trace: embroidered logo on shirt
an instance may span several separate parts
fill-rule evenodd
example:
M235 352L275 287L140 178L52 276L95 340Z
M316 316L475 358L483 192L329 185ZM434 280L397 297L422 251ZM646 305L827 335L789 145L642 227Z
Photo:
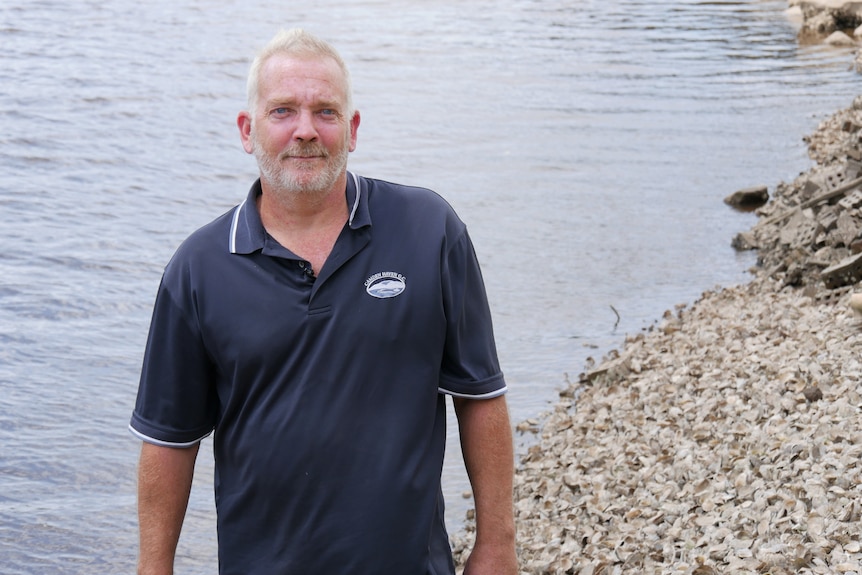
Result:
M365 282L366 292L373 297L382 299L395 297L402 293L406 288L406 281L404 276L396 272L378 272L369 277Z

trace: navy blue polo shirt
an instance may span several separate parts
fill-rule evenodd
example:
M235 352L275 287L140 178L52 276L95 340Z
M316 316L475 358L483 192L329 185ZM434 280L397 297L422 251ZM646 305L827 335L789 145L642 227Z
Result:
M324 574L454 574L444 519L440 480L445 442L445 394L481 399L501 395L507 390L497 359L487 298L473 247L464 224L442 198L432 191L349 175L346 193L350 216L324 266L314 278L305 262L266 234L255 205L261 185L256 182L244 203L192 234L179 248L165 270L155 303L136 405L129 428L144 441L167 446L190 446L214 431L215 493L218 521L221 575Z

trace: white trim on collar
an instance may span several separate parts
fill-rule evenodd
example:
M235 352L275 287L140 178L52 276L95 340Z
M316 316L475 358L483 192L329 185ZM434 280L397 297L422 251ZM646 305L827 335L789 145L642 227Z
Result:
M229 249L230 253L235 254L237 253L236 248L236 240L238 225L239 218L243 208L247 200L243 200L241 204L236 207L233 215L230 233L229 242Z
M348 225L352 225L353 220L358 208L360 200L360 191L361 191L359 179L355 173L349 172L352 177L355 185L355 198L353 208L352 208L348 222Z

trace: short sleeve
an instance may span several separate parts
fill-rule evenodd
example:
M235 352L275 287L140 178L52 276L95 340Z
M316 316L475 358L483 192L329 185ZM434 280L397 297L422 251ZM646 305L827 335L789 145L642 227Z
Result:
M215 368L204 346L194 308L194 295L187 282L172 280L167 272L160 285L155 304L144 357L136 403L129 427L133 434L150 443L179 447L192 445L211 433L215 425L217 406L215 387Z
M504 394L507 388L499 364L494 337L491 316L484 283L473 245L466 230L463 230L445 254L442 277L447 328L440 382L440 392L460 397L489 398Z

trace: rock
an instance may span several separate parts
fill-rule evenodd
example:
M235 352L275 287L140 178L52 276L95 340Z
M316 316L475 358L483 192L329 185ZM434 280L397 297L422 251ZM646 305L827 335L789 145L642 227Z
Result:
M740 208L745 207L749 208L758 207L766 203L769 199L768 188L764 185L742 189L735 192L724 198L724 203L734 207Z
M810 386L803 389L802 393L805 398L808 402L814 402L823 399L823 393L818 387L814 386Z
M830 45L837 46L853 46L856 44L855 40L842 31L835 31L825 39L825 43Z
M741 232L735 236L730 245L737 251L750 251L759 247L756 237L752 232Z

